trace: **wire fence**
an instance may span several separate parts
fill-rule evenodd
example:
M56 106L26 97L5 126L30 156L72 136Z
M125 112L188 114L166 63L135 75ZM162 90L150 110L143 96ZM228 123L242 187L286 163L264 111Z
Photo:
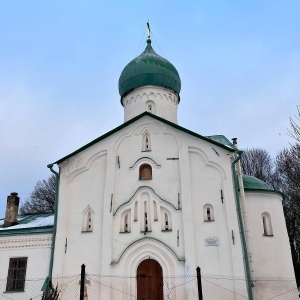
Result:
M143 278L140 284L137 277L112 276L106 276L91 274L87 273L85 277L84 292L83 300L110 299L120 300L147 299L163 300L170 299L199 299L198 291L197 276L176 276L160 278ZM248 299L246 280L243 278L212 275L207 275L203 274L201 278L203 298L205 300L215 299L226 300L239 300ZM252 291L253 291L254 300L284 300L299 300L299 296L295 281L295 279L271 278L256 278L253 283ZM44 283L45 279L26 279L24 289L24 291L6 291L6 279L0 279L0 299L11 300L27 300L42 299L43 293L41 289ZM73 276L53 278L52 283L54 287L58 287L59 296L58 299L67 300L80 299L81 276L79 274ZM151 293L147 295L147 286ZM158 283L156 287L153 282Z

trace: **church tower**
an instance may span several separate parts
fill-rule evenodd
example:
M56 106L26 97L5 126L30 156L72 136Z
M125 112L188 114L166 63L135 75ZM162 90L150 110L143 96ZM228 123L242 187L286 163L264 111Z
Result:
M177 123L177 108L180 101L180 97L181 81L177 70L168 60L158 55L153 49L151 45L151 40L148 34L147 45L144 51L125 66L119 78L119 93L121 97L121 103L124 108L124 121L127 121L146 111L163 118L174 123Z

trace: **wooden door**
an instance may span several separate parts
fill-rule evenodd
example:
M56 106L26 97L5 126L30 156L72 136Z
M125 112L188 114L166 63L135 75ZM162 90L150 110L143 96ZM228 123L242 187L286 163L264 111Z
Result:
M138 267L137 272L137 300L163 300L163 278L162 269L159 263L152 259L147 259L142 261Z

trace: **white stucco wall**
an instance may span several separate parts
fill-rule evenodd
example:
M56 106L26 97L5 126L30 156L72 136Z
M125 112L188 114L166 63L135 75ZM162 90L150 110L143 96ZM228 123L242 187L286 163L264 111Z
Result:
M124 107L124 122L125 122L142 113L146 111L150 112L154 114L167 120L177 124L177 111L179 99L178 95L173 91L169 89L163 87L155 86L143 86L135 89L125 96L122 100L122 104ZM151 111L149 106L149 105L151 105Z
M4 298L8 297L10 299L24 299L25 294L28 299L36 297L42 293L41 290L43 283L48 275L50 259L51 243L52 234L48 234L28 234L4 236L0 236L0 255L1 259L0 278L1 290L0 292ZM20 257L27 257L27 266L26 273L25 292L5 292L10 258L17 258Z
M246 194L246 199L248 212L249 226L251 234L252 256L252 263L253 271L252 278L254 281L253 291L255 298L273 297L277 299L297 299L298 295L295 278L288 236L285 223L282 205L282 196L276 193L260 192L248 192ZM268 213L271 219L273 235L269 236L264 235L262 216L263 213ZM268 278L268 280L263 279Z
M79 274L80 265L84 262L92 273L108 273L112 271L110 264L114 264L114 273L118 269L117 262L125 255L124 251L128 246L145 237L148 244L156 243L156 249L160 249L161 253L167 248L173 253L174 258L185 261L185 268L181 269L180 273L195 274L195 269L199 264L204 272L231 275L243 275L242 262L236 263L237 257L242 261L234 203L234 197L232 187L230 152L215 145L213 150L210 143L177 130L150 117L146 116L100 142L75 155L61 164L57 240L54 265L54 274ZM141 232L141 215L138 221L133 220L134 203L140 199L143 193L147 193L150 202L156 201L159 219L154 221L152 203L149 207L152 230L146 233ZM81 233L83 211L89 205L94 213L93 232ZM131 233L120 233L120 225L122 214L131 209ZM172 231L161 231L161 212L165 209L172 214ZM216 222L203 222L203 206L207 203L214 205ZM152 180L139 180L139 168L145 162L152 166ZM151 151L142 151L142 139L145 132L151 136ZM205 246L205 239L217 236L220 242L219 246ZM235 245L231 241L231 230L235 232ZM221 190L222 188L225 201L221 203ZM120 267L119 272L125 271Z
M291 252L289 242L282 206L282 197L276 193L246 192L246 197L248 212L249 224L252 235L253 263L256 277L274 277L293 278L294 274L291 256ZM262 215L264 212L268 212L271 217L273 233L273 236L264 236L263 228Z

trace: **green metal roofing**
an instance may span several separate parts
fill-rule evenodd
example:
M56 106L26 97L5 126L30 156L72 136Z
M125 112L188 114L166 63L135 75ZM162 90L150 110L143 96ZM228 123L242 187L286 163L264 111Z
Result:
M214 136L206 137L189 130L176 124L148 112L145 112L133 118L112 130L94 140L64 157L60 159L52 164L59 164L67 159L84 150L115 133L124 128L135 122L145 116L151 117L168 125L172 127L188 134L206 141L210 143L232 152L239 151L236 147L230 143L228 139L223 136L218 135L218 136ZM220 138L215 138L215 137L219 137ZM224 143L220 142L223 141Z
M245 191L249 191L266 192L270 192L277 193L284 197L284 195L282 192L275 190L266 183L263 181L255 177L247 175L243 175L243 182Z
M19 215L17 218L18 224L11 226L7 227L3 227L4 219L0 219L0 236L14 235L21 234L44 233L52 233L53 227L53 221L54 214L52 213L46 213L44 214L35 214Z
M220 143L229 147L235 150L239 150L223 135L215 135L211 136L207 136L207 138L211 139L216 142Z
M141 54L126 65L121 74L119 80L119 93L122 99L124 94L133 89L138 87L147 85L162 86L170 89L174 91L179 95L181 88L181 81L178 72L174 66L167 60L156 53L153 49L151 45L151 41L152 40L148 39L146 48Z

